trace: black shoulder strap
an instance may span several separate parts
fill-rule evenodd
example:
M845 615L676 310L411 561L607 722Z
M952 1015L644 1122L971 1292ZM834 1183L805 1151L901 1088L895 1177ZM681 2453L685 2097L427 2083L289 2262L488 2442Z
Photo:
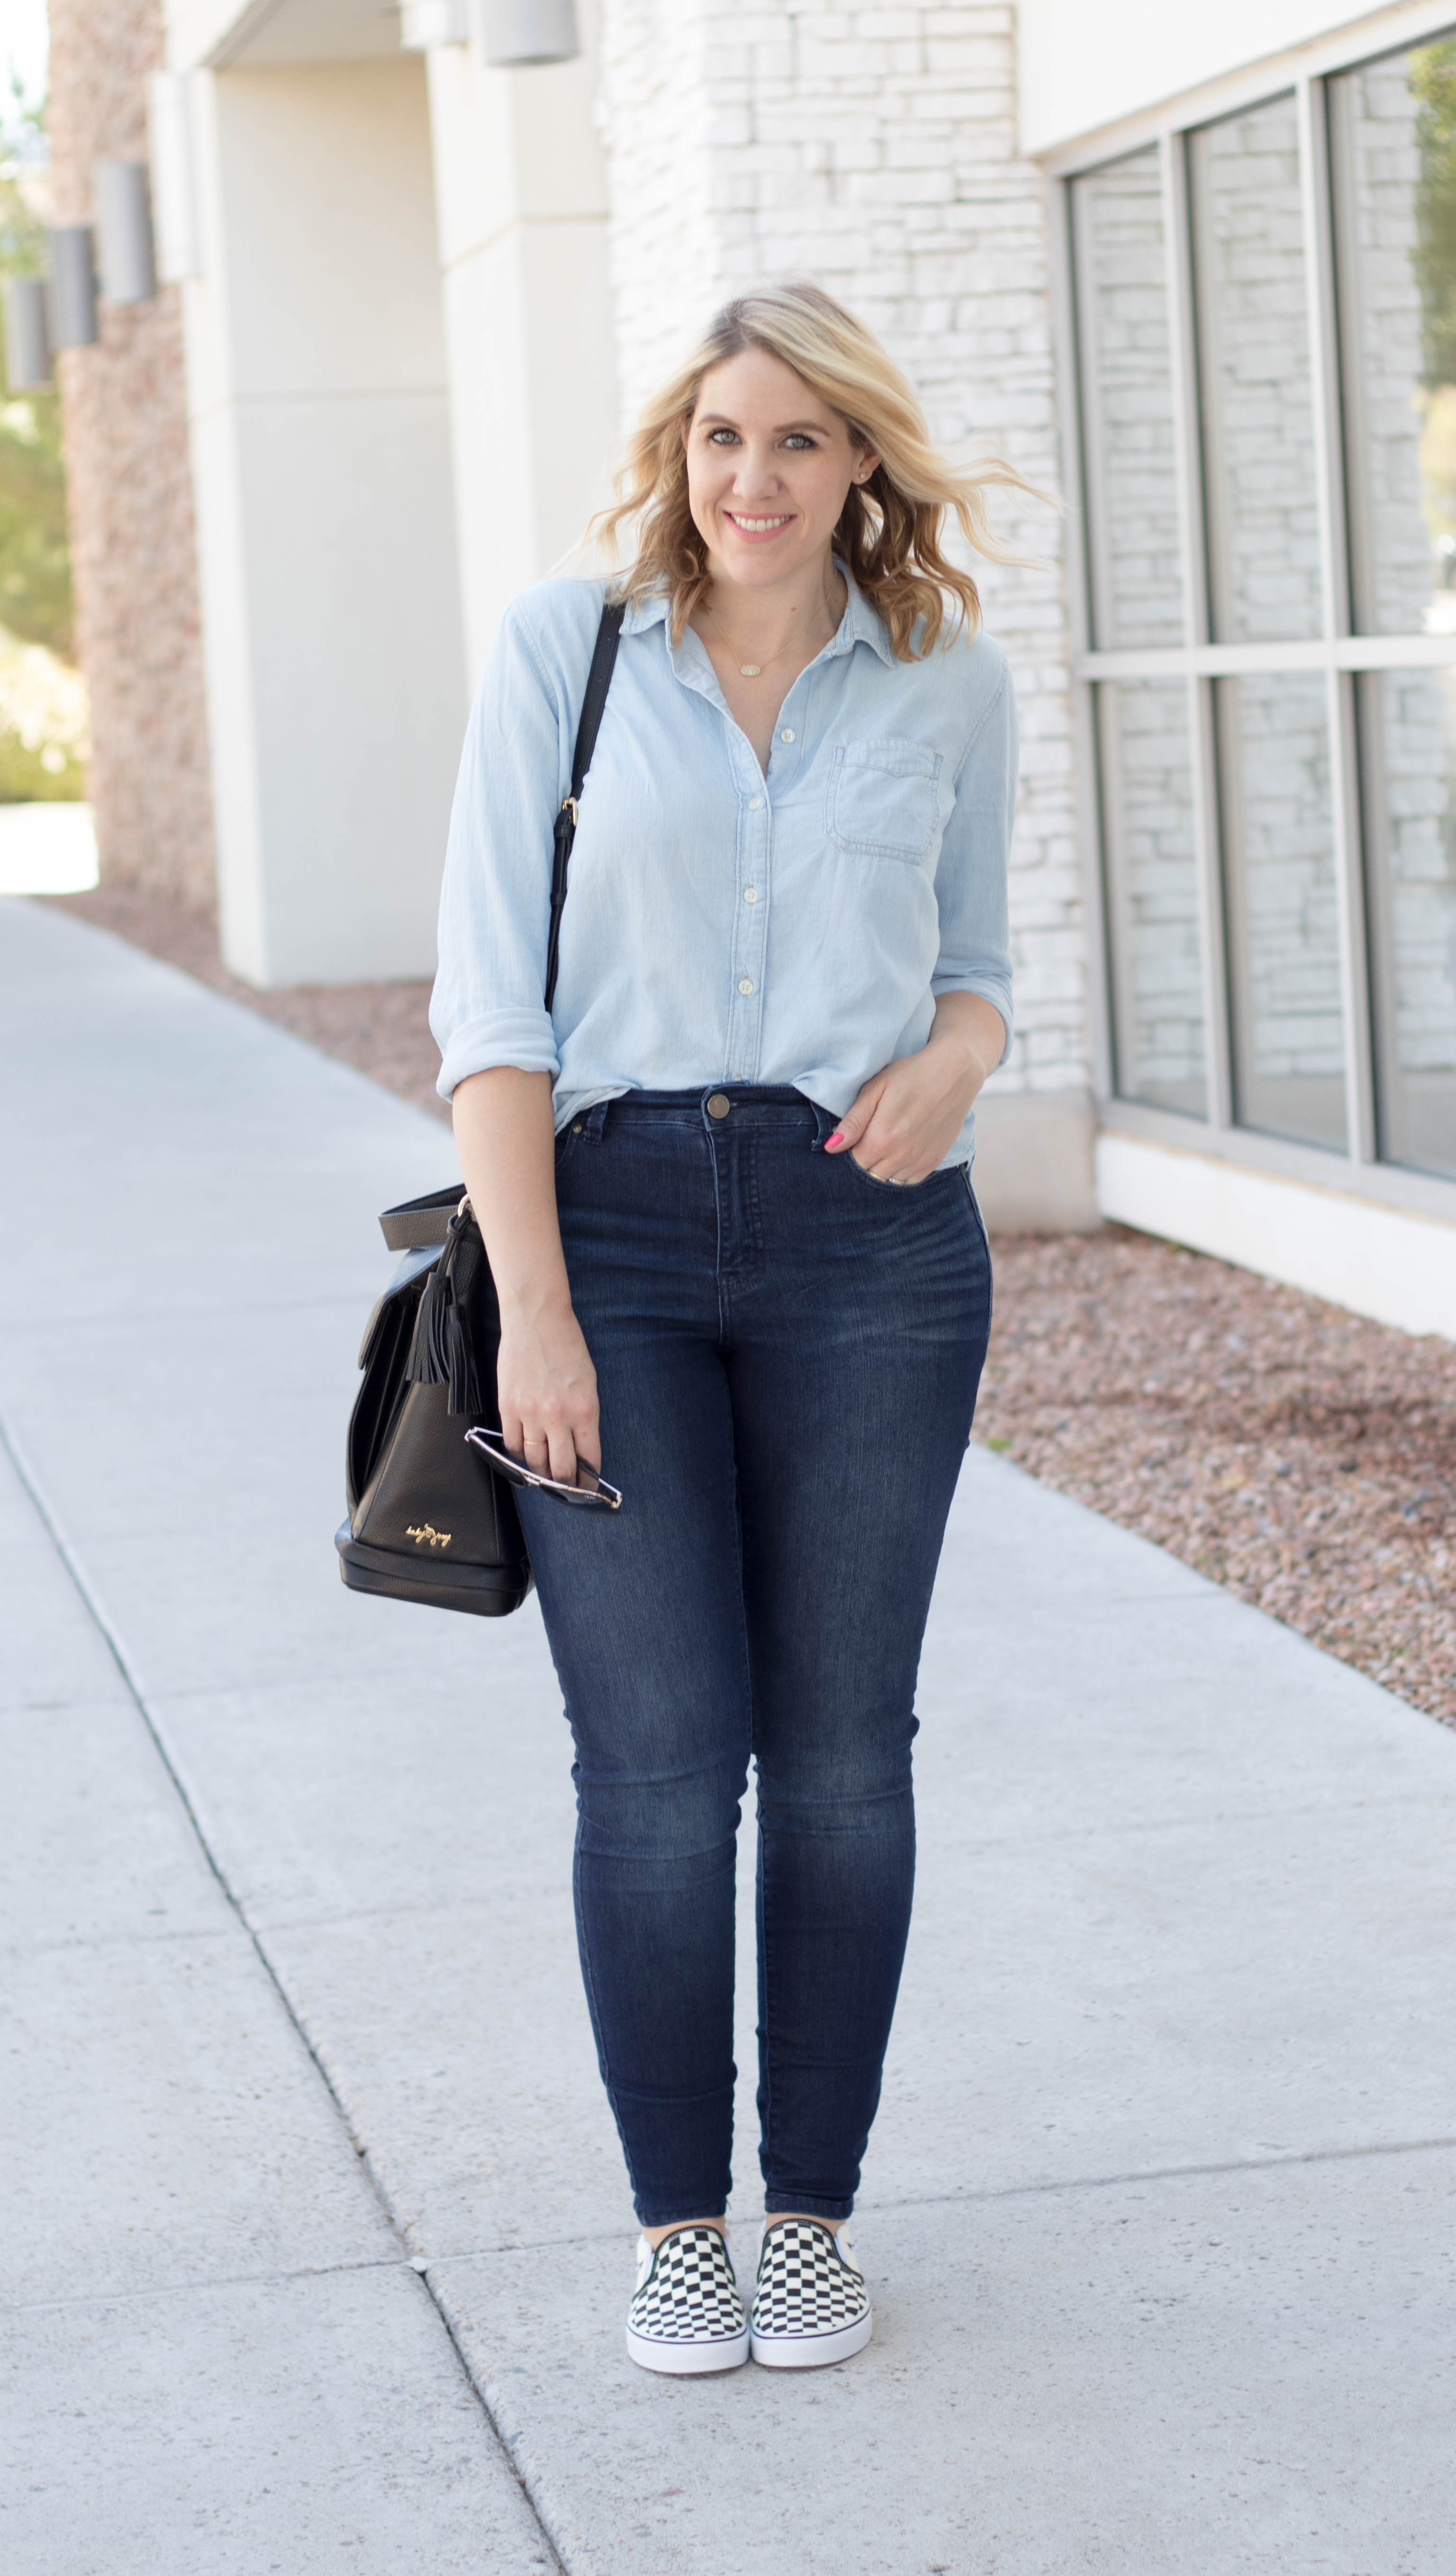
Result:
M566 897L569 862L576 829L578 804L589 769L611 681L624 614L624 604L608 604L603 607L581 711L573 759L571 789L555 820L553 866L545 984L545 1008L551 1010L557 978L560 925Z

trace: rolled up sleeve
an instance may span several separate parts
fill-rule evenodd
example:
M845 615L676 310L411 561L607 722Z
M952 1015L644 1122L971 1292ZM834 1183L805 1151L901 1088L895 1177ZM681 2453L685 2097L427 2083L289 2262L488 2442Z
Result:
M931 986L934 995L963 990L981 995L993 1004L1006 1026L1005 1058L1012 1036L1012 971L1009 930L1008 867L1017 778L1018 744L1014 693L1009 672L1003 664L1000 684L970 742L956 778L954 809L945 827L935 880L941 944Z
M554 818L570 780L563 780L561 684L549 677L519 603L505 613L470 715L453 804L439 914L439 966L431 998L430 1025L443 1060L436 1088L446 1100L468 1076L502 1064L556 1076L561 1065L551 1018L544 1006Z

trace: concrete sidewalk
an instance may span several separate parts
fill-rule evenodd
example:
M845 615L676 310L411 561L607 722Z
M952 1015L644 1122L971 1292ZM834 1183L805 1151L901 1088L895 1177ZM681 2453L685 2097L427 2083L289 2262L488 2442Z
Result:
M1235 2576L1450 2576L1454 2553L1456 1738L1139 1541L972 1451L954 1514L922 1673L918 1917L857 2232L877 2303L874 2345L841 2371L673 2384L633 2371L620 2345L633 2227L577 1985L571 1918L568 1748L537 1613L482 1623L344 1595L331 1552L358 1331L387 1270L375 1210L452 1177L445 1131L280 1031L66 917L0 904L0 1410L14 1458L1 1489L8 1981L18 2015L3 2103L8 2444L0 2554L9 2576L313 2576L313 2570L608 2576ZM740 2203L753 2207L751 1979L744 1978Z

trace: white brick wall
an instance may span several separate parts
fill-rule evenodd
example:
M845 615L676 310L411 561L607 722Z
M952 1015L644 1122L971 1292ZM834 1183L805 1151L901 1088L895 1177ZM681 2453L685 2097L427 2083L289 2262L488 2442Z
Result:
M726 295L769 274L809 273L875 327L921 390L935 435L954 453L981 439L1001 449L1043 489L1061 488L1052 367L1044 180L1016 151L1012 9L1007 5L836 7L823 0L603 0L599 119L608 156L619 372L628 417ZM997 510L1000 529L1042 560L1033 571L984 571L987 622L1012 659L1022 723L1022 783L1011 885L1019 1036L998 1088L1057 1090L1086 1083L1085 954L1073 790L1060 523L1053 514L1005 500Z

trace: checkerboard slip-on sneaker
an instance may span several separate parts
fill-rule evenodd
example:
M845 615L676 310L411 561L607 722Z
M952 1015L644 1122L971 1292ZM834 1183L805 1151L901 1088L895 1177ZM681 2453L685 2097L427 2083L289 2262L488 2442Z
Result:
M642 2367L662 2374L689 2375L724 2371L747 2362L750 2346L749 2327L725 2238L716 2228L688 2225L665 2237L654 2251L645 2237L639 2240L636 2291L629 2310L625 2337L629 2356Z
M868 2292L846 2234L812 2220L792 2220L765 2228L751 2317L752 2359L775 2368L811 2368L842 2361L865 2347L872 2333L872 2314Z

